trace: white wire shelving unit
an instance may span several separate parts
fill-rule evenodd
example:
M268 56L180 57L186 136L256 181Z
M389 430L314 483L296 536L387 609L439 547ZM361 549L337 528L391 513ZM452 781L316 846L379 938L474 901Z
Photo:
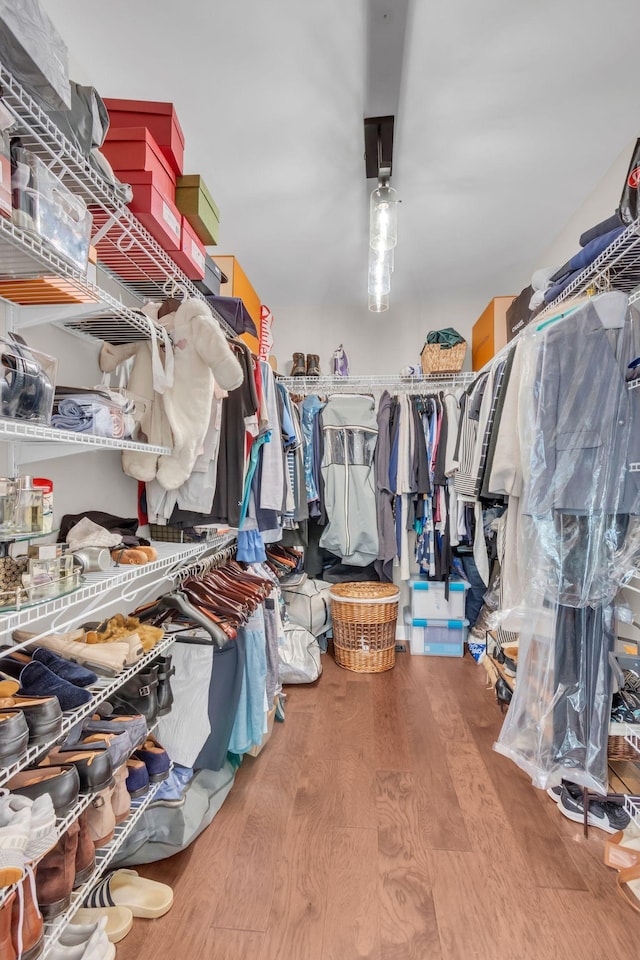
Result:
M106 872L116 856L155 797L163 782L151 786L147 794L141 798L131 801L131 812L128 818L120 825L116 827L114 837L109 844L96 850L96 865L92 874L86 882L72 894L71 903L65 912L49 923L45 924L45 946L41 957L45 958L51 955L60 936L82 904L87 895Z
M278 377L278 381L292 394L306 395L318 393L324 395L332 393L372 393L386 390L390 393L427 393L469 385L478 375L472 372L459 372L461 373L404 377L396 375L351 376L347 377L330 376L310 377Z
M67 712L63 715L61 728L55 736L43 743L30 746L18 760L9 766L0 769L0 787L5 784L20 771L35 763L65 737L75 725L90 715L132 677L142 670L159 656L164 654L175 641L175 637L169 635L160 640L154 647L134 664L121 672L116 677L101 681L92 688L93 697L91 701L76 710Z
M0 440L18 444L29 443L29 448L21 447L17 461L22 463L62 456L65 452L80 453L85 448L122 451L138 451L158 455L171 455L171 448L134 441L102 437L92 434L58 429L23 420L0 418ZM63 450L70 444L72 450Z
M38 156L66 185L73 193L83 198L91 210L94 230L92 242L97 248L100 266L143 303L144 299L163 299L179 290L186 295L202 299L203 295L131 212L113 184L72 144L7 69L0 63L0 89L3 104L11 114L23 145ZM0 268L1 279L50 275L63 276L91 301L108 307L107 317L113 330L115 320L122 322L123 331L117 322L115 336L126 336L130 339L149 339L150 329L131 310L72 270L61 259L42 251L44 246L7 222L1 235L3 240L11 238L18 251L27 254L27 262L14 262ZM100 317L80 328L76 319L63 321L64 326L104 340L109 329L100 323ZM235 332L216 311L212 310L227 335L235 337ZM120 338L109 342L125 342ZM65 316L63 306L59 314Z
M119 597L124 604L133 602L138 592L138 580L142 589L151 590L171 580L175 569L208 553L222 548L234 539L225 536L193 543L176 544L153 542L159 558L144 565L118 565L103 571L85 574L83 583L75 592L36 604L26 605L22 608L0 613L0 634L5 634L42 621L47 621L46 628L35 636L42 636L50 632L62 633L73 628L89 612L94 614L113 603L113 593L116 588L124 588L130 585L131 589L123 589ZM89 601L103 601L100 606Z
M631 820L638 829L640 829L640 797L625 796L624 808Z

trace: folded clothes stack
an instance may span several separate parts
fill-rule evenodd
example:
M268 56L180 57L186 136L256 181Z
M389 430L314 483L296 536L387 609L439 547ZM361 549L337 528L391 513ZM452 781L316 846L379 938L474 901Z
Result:
M122 407L115 403L109 393L79 388L56 387L51 423L53 427L80 433L90 433L101 437L121 439L125 437L125 417Z

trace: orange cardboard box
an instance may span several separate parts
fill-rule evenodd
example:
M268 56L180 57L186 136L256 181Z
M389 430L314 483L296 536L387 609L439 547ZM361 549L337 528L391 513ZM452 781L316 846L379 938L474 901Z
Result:
M509 306L514 301L514 296L503 296L492 299L472 328L472 370L478 371L501 349L507 344L507 328L506 313Z
M259 349L260 321L260 299L251 284L235 256L220 256L216 254L212 256L222 272L228 278L226 283L220 283L220 296L235 297L241 298L247 311L256 325L257 337L245 333L240 337L249 347L253 353L257 354Z

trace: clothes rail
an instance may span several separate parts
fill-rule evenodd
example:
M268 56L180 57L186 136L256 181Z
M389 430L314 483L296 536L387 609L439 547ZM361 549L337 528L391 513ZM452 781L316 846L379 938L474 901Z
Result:
M218 548L212 553L189 562L185 565L173 571L170 575L174 583L180 583L189 577L194 576L203 576L211 570L220 567L230 560L235 558L237 550L237 541L234 535L232 542Z
M416 394L455 387L466 387L476 378L477 374L469 372L462 373L407 377L392 375L380 375L343 377L331 376L309 377L278 377L278 381L291 393L299 395L338 393L369 393L387 391L392 394L397 393L407 393Z

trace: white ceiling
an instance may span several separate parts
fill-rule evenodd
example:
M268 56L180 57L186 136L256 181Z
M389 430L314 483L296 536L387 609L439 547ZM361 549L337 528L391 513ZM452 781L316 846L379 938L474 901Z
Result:
M186 172L201 172L222 210L221 253L236 253L263 300L273 306L355 304L366 302L368 205L363 156L363 121L366 90L366 0L182 0L42 0L69 47L74 79L94 84L103 96L174 101L186 136ZM411 0L403 81L396 130L393 183L403 198L391 298L395 303L420 303L477 297L480 307L493 295L517 292L527 281L536 260L627 143L640 132L637 98L637 58L640 15L637 0L446 0Z

